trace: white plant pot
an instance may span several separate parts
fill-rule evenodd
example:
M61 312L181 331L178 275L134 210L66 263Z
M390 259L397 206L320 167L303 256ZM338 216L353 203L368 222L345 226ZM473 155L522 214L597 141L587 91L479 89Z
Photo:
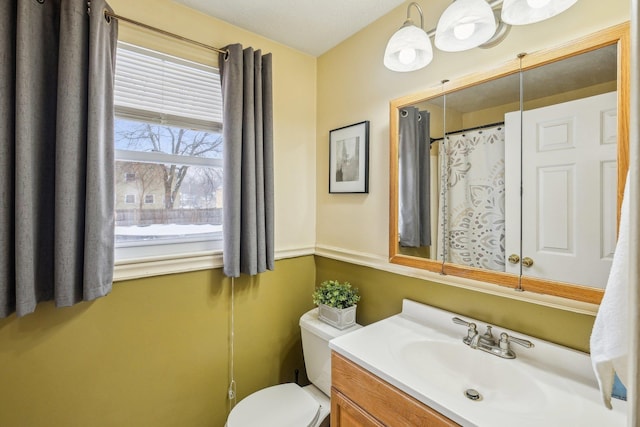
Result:
M322 304L318 304L319 312L319 319L329 324L338 329L342 330L350 327L354 325L356 320L356 311L357 305L342 309L332 307Z

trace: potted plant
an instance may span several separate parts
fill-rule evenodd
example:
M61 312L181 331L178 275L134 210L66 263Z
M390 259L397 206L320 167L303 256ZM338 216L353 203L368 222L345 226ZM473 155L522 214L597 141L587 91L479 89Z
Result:
M357 303L360 299L357 288L352 288L349 282L345 282L341 283L337 280L328 280L323 282L317 287L312 295L314 304L318 305L319 309L319 319L339 329L345 329L355 324Z

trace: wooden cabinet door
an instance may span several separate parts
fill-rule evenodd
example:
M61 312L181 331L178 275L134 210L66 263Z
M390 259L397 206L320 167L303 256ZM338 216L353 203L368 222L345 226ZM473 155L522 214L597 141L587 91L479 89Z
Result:
M384 427L384 425L380 423L374 418L368 414L336 390L332 388L331 399L331 427Z
M460 427L458 424L441 414L379 378L368 371L337 353L332 352L332 407L331 426L354 427L384 426L397 427Z

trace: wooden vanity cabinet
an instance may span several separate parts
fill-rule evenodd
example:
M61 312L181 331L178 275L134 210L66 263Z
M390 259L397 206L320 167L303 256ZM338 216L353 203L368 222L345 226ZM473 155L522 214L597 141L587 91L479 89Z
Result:
M332 351L331 427L399 427L403 426L412 427L453 427L459 425L446 417L374 375L351 361Z

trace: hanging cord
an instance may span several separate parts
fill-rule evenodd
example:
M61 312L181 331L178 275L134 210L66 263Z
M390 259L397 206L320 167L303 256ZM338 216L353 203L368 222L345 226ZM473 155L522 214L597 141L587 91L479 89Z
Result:
M235 315L234 310L234 292L235 284L233 276L231 279L231 299L230 322L230 332L229 336L230 344L230 382L228 390L228 396L230 403L230 410L234 407L236 403L236 385L234 377L234 334L235 330L234 319Z

